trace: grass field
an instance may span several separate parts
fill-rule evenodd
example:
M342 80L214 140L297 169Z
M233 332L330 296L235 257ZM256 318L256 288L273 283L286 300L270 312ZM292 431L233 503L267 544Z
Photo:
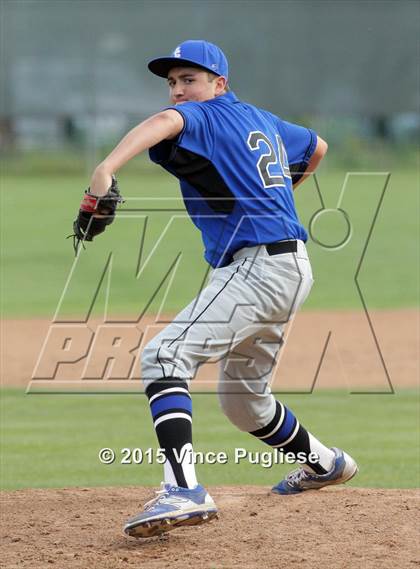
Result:
M2 176L1 204L2 214L2 314L6 317L52 317L57 308L58 316L85 316L90 312L137 316L146 309L151 313L177 311L194 297L206 276L207 266L202 257L202 245L199 233L186 217L176 181L156 169L146 168L139 173L129 169L119 176L120 188L127 200L113 226L75 259L70 240L64 239L70 234L87 176L75 175L72 168L63 175L10 173ZM366 172L350 176L340 204L350 220L352 236L343 247L328 248L342 241L347 229L342 214L329 210L311 226L311 219L320 208L336 209L345 179L345 170L322 170L318 176L321 198L313 179L306 182L296 193L297 208L303 224L313 230L308 245L316 281L304 309L362 309L362 305L354 279L359 267L358 282L368 308L398 308L418 306L418 175L414 167L392 172L385 193L386 167L378 175ZM21 391L10 389L1 392L1 483L3 488L128 485L155 485L161 480L161 465L120 465L120 448L155 448L156 444L145 396L121 396L24 395ZM343 393L321 392L310 395L282 397L308 428L328 444L345 447L359 461L361 471L352 484L358 486L411 488L417 486L418 430L418 406L414 391L400 391L394 395L350 395ZM284 464L266 468L244 461L234 465L234 448L241 447L260 452L270 450L232 427L219 409L214 395L194 395L196 451L226 451L229 464L197 466L204 484L273 484L291 467ZM117 462L106 467L99 462L98 451L107 446L117 451Z
M105 301L105 290L108 286L108 311L117 314L137 314L147 307L151 313L161 308L165 312L176 312L194 297L206 275L206 265L202 258L202 245L199 233L185 216L176 181L169 176L149 168L140 175L129 171L120 175L120 188L127 201L114 225L82 252L69 279L75 261L70 240L64 238L72 232L72 225L87 178L82 176L2 176L2 216L3 314L7 316L52 316L63 296L59 315L86 314L92 302L112 250L112 278L103 280L94 311L101 314ZM410 170L393 172L385 192L386 175L364 173L350 176L341 204L350 219L352 235L347 245L337 249L326 248L311 240L308 244L316 281L305 309L361 309L362 305L355 283L354 278L376 214L376 220L359 274L358 281L368 308L397 308L418 305L418 177L414 167ZM320 216L312 228L315 239L329 246L340 243L348 229L342 214L331 211ZM308 180L296 193L297 208L304 224L307 228L315 212L321 208L321 201L313 180ZM336 208L345 178L344 171L321 172L318 177L324 208ZM136 278L138 266L142 264L157 242L158 247L140 277ZM174 271L169 271L178 253L182 253ZM139 251L144 230L144 251L140 262ZM154 300L150 302L161 282L164 282ZM170 289L165 298L166 286L171 280ZM68 280L68 286L64 295L63 291Z
M22 391L8 390L3 392L1 405L2 439L1 483L4 490L28 487L156 485L161 481L162 467L157 464L120 464L122 448L156 448L155 436L152 428L148 405L144 396L118 396L24 395ZM394 395L350 395L342 393L322 392L306 395L281 397L297 415L305 426L327 444L343 447L355 456L360 466L360 473L351 484L360 487L409 488L419 486L418 473L419 439L414 427L418 413L418 401L413 391L401 391ZM201 481L206 485L237 484L252 484L273 485L292 466L279 464L269 468L243 460L234 465L235 448L243 447L251 451L266 451L270 448L235 429L221 413L215 395L193 395L195 451L226 451L229 463L221 465L199 465L197 469ZM117 455L114 465L102 465L98 458L99 449L111 447Z

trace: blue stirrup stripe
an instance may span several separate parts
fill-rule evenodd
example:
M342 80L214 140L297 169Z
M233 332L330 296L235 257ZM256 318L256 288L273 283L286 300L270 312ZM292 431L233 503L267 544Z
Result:
M188 395L180 394L173 394L175 395L170 395L160 398L151 403L151 410L153 418L158 414L167 411L174 409L183 409L192 414L192 403L191 399Z
M294 427L296 423L295 417L292 412L285 407L285 417L282 424L277 432L270 437L269 438L261 439L263 442L269 445L276 445L281 443L289 438L292 433Z

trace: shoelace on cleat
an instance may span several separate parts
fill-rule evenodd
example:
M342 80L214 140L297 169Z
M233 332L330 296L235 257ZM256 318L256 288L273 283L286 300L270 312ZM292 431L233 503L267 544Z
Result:
M163 481L162 483L161 481L161 485L160 489L156 490L155 489L156 496L155 496L150 500L144 504L144 510L148 511L149 510L159 502L161 498L163 498L165 494L169 494L168 489Z
M302 468L301 468L294 470L288 474L286 478L288 483L292 485L296 485L300 484L301 481L304 480L309 477L307 472Z

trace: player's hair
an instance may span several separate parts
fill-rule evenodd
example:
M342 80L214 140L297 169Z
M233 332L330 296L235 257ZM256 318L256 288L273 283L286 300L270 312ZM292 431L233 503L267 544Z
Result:
M211 82L216 78L218 77L218 75L211 72L207 72L208 77L208 81ZM226 92L231 91L227 83L224 91Z

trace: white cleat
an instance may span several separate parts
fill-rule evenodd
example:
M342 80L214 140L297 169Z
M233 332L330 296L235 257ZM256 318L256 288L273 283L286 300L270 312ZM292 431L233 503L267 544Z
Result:
M217 517L217 507L207 491L200 485L193 489L162 484L161 488L154 499L145 504L144 511L129 519L124 527L124 532L133 537L146 538L160 535L181 526L192 525L198 525L208 522Z
M331 448L335 454L335 460L333 465L331 471L323 475L318 475L310 473L302 468L297 469L291 472L277 485L272 488L272 492L283 495L294 494L313 489L319 489L329 485L341 484L347 482L357 474L358 470L358 466L352 457L338 448Z

